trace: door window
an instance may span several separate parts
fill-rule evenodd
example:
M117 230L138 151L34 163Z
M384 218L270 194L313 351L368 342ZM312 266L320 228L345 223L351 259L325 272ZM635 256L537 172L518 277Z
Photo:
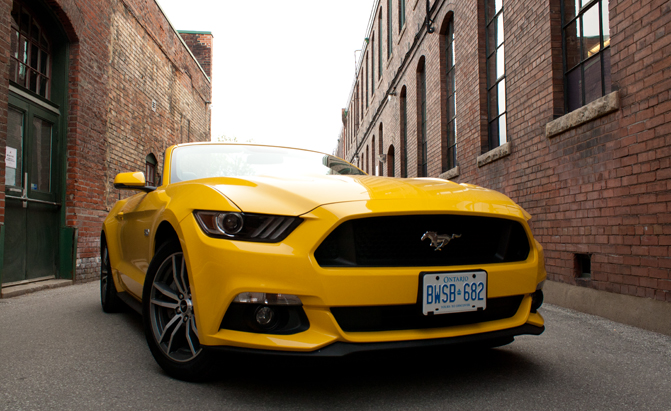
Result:
M5 163L5 181L8 191L21 192L23 167L23 146L24 124L24 113L10 106L8 112L8 130Z
M31 165L32 173L30 177L30 189L34 191L51 192L51 169L52 138L53 124L38 117L34 117L33 120L32 140L30 146L32 151L29 154L32 164Z
M57 191L56 168L53 161L57 156L57 130L58 116L42 101L39 107L34 102L10 93L8 115L8 132L5 167L6 194L15 197L25 197L42 201L57 202Z

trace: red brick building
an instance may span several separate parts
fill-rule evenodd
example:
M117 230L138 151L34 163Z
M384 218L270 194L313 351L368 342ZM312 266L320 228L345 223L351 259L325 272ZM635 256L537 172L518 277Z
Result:
M159 182L164 150L173 143L210 140L211 61L212 37L209 33L185 34L186 43L170 24L155 0L1 0L0 5L0 81L0 277L3 288L23 282L51 278L61 278L85 281L99 278L99 245L102 219L121 194L111 186L114 176L123 171L145 171L149 185ZM186 42L193 43L191 51Z
M545 249L548 280L546 295L557 302L607 316L621 304L647 308L627 319L627 313L616 318L642 326L641 319L661 310L671 319L671 78L671 3L665 0L549 0L538 2L515 0L454 1L440 0L378 0L375 4L347 109L343 110L343 128L336 153L372 174L401 177L437 177L484 186L506 193L533 216L531 223L535 236ZM661 331L671 333L671 324Z

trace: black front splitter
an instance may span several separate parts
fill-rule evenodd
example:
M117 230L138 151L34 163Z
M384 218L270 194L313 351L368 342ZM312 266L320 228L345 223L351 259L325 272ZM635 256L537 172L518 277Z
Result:
M226 346L202 346L203 349L225 353L301 357L341 357L357 353L386 351L393 350L442 347L456 345L484 345L488 342L510 339L520 335L539 335L544 332L545 327L526 324L519 327L484 333L456 337L433 339L373 343L357 343L337 342L312 352L305 352L270 350L263 350Z

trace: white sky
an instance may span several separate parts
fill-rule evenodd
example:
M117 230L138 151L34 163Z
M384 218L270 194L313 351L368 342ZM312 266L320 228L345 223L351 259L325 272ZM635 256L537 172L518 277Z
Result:
M374 0L291 0L287 1L269 0L248 1L242 0L157 0L176 30L210 31L213 35L213 70L212 139L216 140L219 136L235 137L239 141L252 140L256 143L282 145L309 149L331 153L336 146L338 136L342 128L341 109L346 107L355 72L354 52L362 47Z

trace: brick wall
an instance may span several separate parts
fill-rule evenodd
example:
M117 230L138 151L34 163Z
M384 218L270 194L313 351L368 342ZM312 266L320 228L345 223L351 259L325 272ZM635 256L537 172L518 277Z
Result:
M546 125L559 117L560 122L567 118L564 106L560 1L554 0L543 2L504 0L504 12L507 130L511 154L479 166L476 158L488 151L484 5L480 2L430 1L435 32L429 35L422 26L425 15L424 2L407 0L407 25L399 34L396 8L392 12L394 24L394 55L386 59L386 0L375 6L383 10L383 34L375 23L369 36L383 41L383 73L368 106L359 120L350 109L345 120L338 154L351 161L367 151L383 123L384 131L383 154L394 145L396 177L401 175L400 93L405 86L408 117L408 176L417 176L417 65L422 57L426 63L427 91L429 176L438 177L444 171L446 130L445 65L441 61L441 32L445 20L454 17L456 65L457 121L457 169L450 170L453 181L477 184L503 192L532 214L531 226L538 241L544 246L549 279L580 286L671 302L671 116L671 1L650 1L610 0L611 68L612 88L619 93L619 108L547 138ZM576 253L590 256L591 279L576 278ZM360 85L368 74L360 67L357 78ZM359 121L358 131L351 125Z
M104 183L104 195L97 211L87 220L91 222L90 227L83 232L80 222L77 279L82 280L96 278L98 267L98 249L100 222L121 194L110 185L114 177L119 172L145 170L145 157L151 153L157 158L161 173L164 151L169 145L182 142L210 140L210 113L208 103L211 99L211 84L162 14L154 1L136 0L114 2L109 24L108 51L105 68L109 93L107 97L104 134L104 175L99 179ZM121 193L122 197L131 193Z
M145 170L145 157L152 152L158 160L160 173L165 148L174 143L210 140L210 118L211 82L165 17L154 0L47 0L44 5L52 10L69 37L67 132L65 225L78 228L78 237L75 281L84 281L99 278L99 243L102 220L120 194L112 188L113 177L119 172ZM11 1L3 0L0 4L0 47L0 95L6 96L8 84L9 28ZM5 161L7 97L0 99L0 163ZM0 192L0 222L4 215L4 189ZM4 165L0 164L0 174L4 172ZM0 181L4 188L4 177Z
M211 78L212 72L212 57L213 37L210 32L199 32L179 31L180 35L199 63L207 75Z

